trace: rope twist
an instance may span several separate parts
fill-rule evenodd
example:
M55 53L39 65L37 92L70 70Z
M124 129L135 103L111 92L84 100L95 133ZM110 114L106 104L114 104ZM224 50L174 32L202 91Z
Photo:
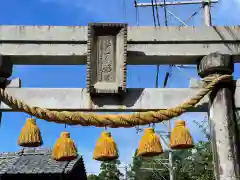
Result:
M185 112L190 108L194 107L200 100L212 90L217 83L224 81L229 81L233 79L231 75L217 75L213 77L207 77L202 80L207 83L205 87L198 93L193 97L187 101L180 105L176 107L163 110L142 112L138 112L131 114L103 114L89 113L79 112L61 111L61 112L49 110L44 108L36 107L32 107L28 105L21 100L19 100L8 94L6 90L0 88L0 96L2 96L2 101L7 104L11 107L27 113L40 119L43 119L49 122L53 122L58 123L72 125L92 126L101 127L110 127L114 128L123 127L128 128L140 125L147 125L153 123L157 123L171 119L175 117L179 116Z

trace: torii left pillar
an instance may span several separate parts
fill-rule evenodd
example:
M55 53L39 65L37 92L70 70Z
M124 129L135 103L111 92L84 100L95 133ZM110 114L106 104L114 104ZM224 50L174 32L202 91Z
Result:
M212 91L210 95L209 110L209 121L211 141L212 143L213 159L215 178L217 180L240 180L240 170L239 133L238 126L236 120L234 102L233 96L234 92L234 86L233 82L222 82L217 85ZM217 53L213 53L201 59L198 65L198 74L202 77L210 76L216 74L233 74L234 64L230 55L228 55Z
M9 78L12 74L13 68L13 64L8 57L4 56L3 57L0 53L0 88L6 88L8 84L8 82L7 78ZM2 112L0 112L0 126L1 124L2 116ZM1 104L1 100L0 102Z

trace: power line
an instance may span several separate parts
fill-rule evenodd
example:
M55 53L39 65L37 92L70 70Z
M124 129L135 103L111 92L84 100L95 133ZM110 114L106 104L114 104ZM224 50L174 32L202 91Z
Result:
M203 4L204 10L204 17L205 25L210 26L211 24L210 4L218 2L218 0L208 0L208 3L204 0L183 1L166 2L166 0L163 0L163 2L157 2L157 0L155 0L155 4L153 4L153 0L151 0L151 4L150 5L146 3L137 4L136 2L135 7L146 6L151 6L152 8L152 12L154 24L155 28L156 26L155 12L154 10L156 10L157 16L157 20L159 21L158 25L160 26L160 24L157 6L163 7L164 11L164 22L165 26L168 26L168 19L167 17L168 13L172 15L171 16L175 17L178 21L182 23L182 25L187 26L187 23L195 16L196 16L199 11L194 12L186 21L187 22L182 21L181 19L166 8L167 5L175 5L194 4ZM169 153L168 164L170 180L174 180L175 179L173 169L172 155L172 151L170 149ZM169 68L168 72L166 72L166 73L163 86L165 88L172 73L172 69L173 65L170 65ZM160 69L158 64L157 66L155 87L158 88L159 69ZM171 126L170 120L168 123L168 138L170 138ZM180 69L180 68L176 66L176 67ZM139 129L136 130L139 131ZM155 5L155 9L154 8Z
M125 0L122 0L123 10L123 16L125 23L126 21L126 4Z
M186 0L188 1L180 1L166 2L165 5L167 6L182 5L197 4L201 4L206 3L206 2L211 4L216 3L218 3L218 0L209 0L209 2L204 0L190 0L192 1ZM137 6L142 7L148 7L152 5L149 3L138 3ZM159 2L155 5L159 6L163 6L164 4L164 2Z
M154 7L155 5L156 15L158 26L160 26L159 12L158 6L155 4L157 4L157 0L153 0L155 1L155 3Z
M155 88L158 88L159 87L158 83L159 79L159 75L160 65L157 65L156 76Z
M166 0L164 0L163 9L164 7L164 16L165 22L165 26L168 26L168 21L166 7ZM156 4L156 6L157 6L157 5Z
M137 3L137 0L134 0L135 13L137 26L139 26L139 15Z
M160 65L157 65L156 73L156 77L155 88L158 88L160 86L158 85L159 79L159 75ZM157 0L155 0L155 5L154 5L156 9L157 14L157 18L158 26L160 26L159 12L158 7L156 4L157 4ZM156 24L154 24L155 26L156 28Z
M198 10L193 13L185 22L186 24L195 16L199 13L202 8L203 10L203 6L201 6Z
M152 13L154 24L155 28L156 26L156 21L155 16L155 12L153 0L151 0L152 7L151 5L152 9Z
M211 18L210 5L214 3L218 3L218 0L193 0L191 1L187 0L189 1L182 1L166 2L158 2L158 3L154 5L156 6L160 6L166 8L166 6L182 5L197 4L202 4L204 8L204 21L205 25L210 26L211 26ZM153 5L150 3L137 3L136 6L139 7L148 7ZM170 12L169 10L168 12ZM180 19L179 17L178 19Z

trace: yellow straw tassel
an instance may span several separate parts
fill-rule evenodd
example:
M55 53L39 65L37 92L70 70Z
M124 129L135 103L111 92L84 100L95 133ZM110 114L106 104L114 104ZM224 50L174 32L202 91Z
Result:
M36 124L36 120L32 118L28 118L22 130L18 139L18 145L25 147L37 147L42 145L42 139L41 135L40 130L37 126Z
M155 132L153 128L146 128L144 132L143 137L141 138L137 152L137 156L147 157L151 157L160 155L163 151L160 140L160 138Z
M101 135L99 139L97 141L94 152L93 159L100 161L109 161L118 159L119 155L118 156L118 151L117 146L115 142L112 137L110 132L104 131Z
M171 133L170 140L170 144L168 145L172 148L170 149L187 149L192 148L194 147L192 137L188 129L187 127L186 129L185 121L181 120L177 120L175 123L175 127L173 129Z
M75 145L73 140L70 137L70 133L68 132L62 132L60 136L57 140L53 148L52 153L52 157L54 160L61 161L69 161L75 159L77 156L77 149Z

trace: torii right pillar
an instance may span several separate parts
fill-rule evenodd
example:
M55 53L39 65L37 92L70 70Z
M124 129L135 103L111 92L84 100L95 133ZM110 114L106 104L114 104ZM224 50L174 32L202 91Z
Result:
M209 97L209 119L210 133L212 145L213 156L214 172L216 180L240 180L240 156L239 132L236 119L234 103L234 88L235 86L233 82L222 82L215 87L211 93ZM204 57L199 61L198 66L198 72L199 76L203 78L209 76L216 74L232 74L234 70L234 63L229 55L217 53L213 53Z

